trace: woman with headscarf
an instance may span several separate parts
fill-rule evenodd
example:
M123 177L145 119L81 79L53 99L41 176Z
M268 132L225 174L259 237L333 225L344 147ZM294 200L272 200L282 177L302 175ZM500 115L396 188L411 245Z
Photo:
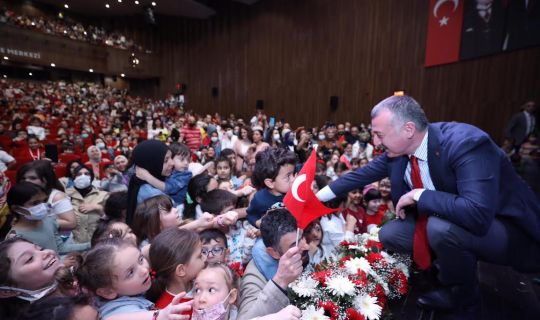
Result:
M146 169L151 175L163 181L172 173L173 165L172 154L165 143L157 140L146 140L136 146L133 151L131 160L133 165ZM133 175L130 180L128 188L128 205L126 219L127 224L131 225L133 217L137 204L142 202L147 199L158 195L162 195L165 193Z

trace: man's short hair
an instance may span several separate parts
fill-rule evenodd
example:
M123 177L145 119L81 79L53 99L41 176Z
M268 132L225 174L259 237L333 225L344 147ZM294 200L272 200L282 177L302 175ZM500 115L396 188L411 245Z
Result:
M278 250L280 241L283 236L288 233L292 232L296 232L297 228L297 223L295 219L289 211L285 208L281 208L277 209L271 209L262 217L260 230L264 245L267 247L271 247Z
M392 121L395 126L400 126L409 121L415 123L417 130L424 132L426 130L428 123L427 118L422 108L416 100L409 96L403 95L405 96L391 96L381 101L372 109L371 114L372 119L378 116L379 112L385 109L390 111L393 116Z

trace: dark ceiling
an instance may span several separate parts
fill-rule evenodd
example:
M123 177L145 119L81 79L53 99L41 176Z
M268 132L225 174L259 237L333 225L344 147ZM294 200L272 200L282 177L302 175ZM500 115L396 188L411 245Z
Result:
M80 14L95 16L121 16L142 14L145 7L151 7L155 14L161 15L178 16L194 18L205 19L217 13L211 6L206 5L207 1L183 0L90 0L36 0L36 2L44 3ZM250 5L259 0L236 0L234 1ZM63 8L66 3L70 8ZM152 6L152 2L155 2L156 6ZM109 8L105 7L108 3Z

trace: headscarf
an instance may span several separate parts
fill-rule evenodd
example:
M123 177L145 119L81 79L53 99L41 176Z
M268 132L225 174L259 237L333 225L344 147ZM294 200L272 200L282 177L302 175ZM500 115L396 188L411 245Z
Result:
M160 180L164 181L166 177L162 176L163 164L168 148L166 144L157 140L147 140L138 144L134 149L131 157L132 165L146 169L151 175ZM131 225L134 213L137 206L137 197L141 186L147 182L137 178L135 174L131 178L128 187L128 204L126 218L126 224Z

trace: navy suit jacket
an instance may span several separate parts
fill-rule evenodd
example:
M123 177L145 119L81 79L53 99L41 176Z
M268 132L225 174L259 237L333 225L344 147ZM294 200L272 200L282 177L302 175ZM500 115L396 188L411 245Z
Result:
M505 217L537 241L540 242L540 201L531 189L516 173L510 162L503 152L486 133L471 125L453 122L431 123L428 128L428 162L430 174L437 191L425 190L417 203L418 210L424 214L438 216L464 228L477 235L484 235L488 230L495 217ZM359 188L388 176L391 181L392 201L396 204L401 196L410 190L404 179L405 170L409 160L407 156L391 158L385 153L364 167L347 174L330 185L330 189L337 195Z

